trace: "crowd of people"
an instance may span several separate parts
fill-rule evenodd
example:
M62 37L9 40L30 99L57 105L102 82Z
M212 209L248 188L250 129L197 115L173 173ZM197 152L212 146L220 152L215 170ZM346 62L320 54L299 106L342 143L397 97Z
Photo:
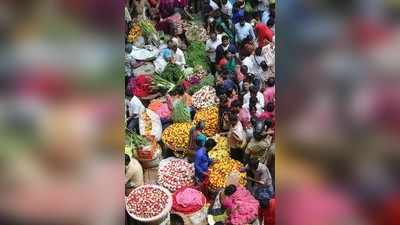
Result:
M128 0L125 9L125 19L127 26L125 61L126 115L127 129L138 132L139 128L138 118L141 111L149 106L150 99L164 98L171 112L178 102L183 102L193 119L197 109L192 105L192 97L185 82L176 85L172 90L161 90L146 98L136 96L132 91L132 81L142 70L137 69L145 64L131 55L136 45L128 40L128 35L136 18L144 17L154 22L156 28L168 38L161 41L153 63L153 73L161 73L168 64L174 64L183 70L188 70L186 49L192 45L181 22L199 20L207 35L204 41L208 64L207 73L214 77L214 88L218 101L218 135L228 137L231 158L240 162L244 165L240 172L246 173L247 182L244 190L238 185L229 185L215 193L211 194L203 190L207 185L209 167L214 163L207 153L217 145L216 141L204 133L205 120L194 124L190 132L187 161L194 164L196 187L206 195L210 203L209 210L224 209L230 214L237 209L237 205L232 202L229 197L242 191L248 192L259 201L259 212L257 218L250 223L271 225L275 223L275 131L276 123L275 68L275 0ZM142 166L134 157L126 155L126 184L135 187L144 184ZM160 120L163 130L173 122L167 117ZM159 141L163 148L163 158L171 156L170 150ZM268 198L260 199L257 195L262 190L267 190ZM226 219L215 224L233 224ZM180 219L174 219L174 224L184 224Z

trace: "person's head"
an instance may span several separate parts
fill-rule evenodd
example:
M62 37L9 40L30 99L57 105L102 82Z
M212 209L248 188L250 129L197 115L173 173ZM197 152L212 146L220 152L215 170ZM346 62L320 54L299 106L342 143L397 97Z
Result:
M239 7L240 8L244 7L245 3L245 1L243 0L238 0L237 3L237 4Z
M176 214L170 214L170 225L184 225L184 221L182 217Z
M225 5L226 3L227 5L228 0L221 0L221 3Z
M129 44L125 46L125 53L130 54L132 51L133 50L132 45Z
M267 21L267 26L270 28L274 26L275 22L275 19L271 18Z
M201 131L204 129L205 125L205 124L203 120L199 122L198 122L196 126L196 130Z
M266 107L266 111L269 112L273 112L275 108L274 103L272 102L268 102L270 103L267 103Z
M202 139L198 138L196 138L195 142L197 147L201 148L202 147L203 147L205 143L204 142Z
M169 41L168 39L167 45L169 49L172 49L173 44L174 46L174 42L171 38Z
M210 34L210 38L214 43L217 39L217 34L215 32L211 32Z
M245 17L243 16L239 18L239 22L240 26L244 27L242 26L244 26L246 21L245 22Z
M217 144L215 140L211 138L209 138L205 143L205 147L207 151L209 151L213 149Z
M242 106L242 104L240 100L236 100L232 102L231 105L231 110L234 111L240 111L240 110Z
M258 47L257 49L256 47L255 54L257 56L261 56L262 54L262 48Z
M224 195L226 196L230 196L235 193L237 189L235 185L231 184L232 185L228 185L224 190Z
M267 87L274 87L275 85L275 78L273 77L272 77L268 78L268 80L266 82Z
M216 84L223 84L224 80L223 76L221 75L223 74L220 74L216 76Z
M255 117L257 112L257 109L255 105L250 105L249 108L249 112L252 117Z
M230 121L232 125L236 125L238 121L238 117L237 114L233 113L229 114L229 121Z
M131 161L129 155L125 154L125 166L127 166L130 162Z
M251 85L249 89L251 97L252 96L257 96L257 91L258 93L257 87L253 85Z
M175 89L175 94L181 96L183 96L185 92L185 91L182 85L178 85Z
M265 121L265 127L267 130L271 128L272 128L273 124L273 121L270 119L269 119Z
M172 51L173 49L174 53L176 51L178 47L176 42L172 41L171 47L170 47Z
M229 98L233 97L234 93L234 90L232 89L228 89L226 92L226 93L228 97Z
M222 44L225 48L226 47L229 45L230 41L228 36L226 35L225 34L222 38Z
M248 164L250 170L255 171L257 170L259 165L259 161L257 159L253 158L252 160L251 158Z
M221 74L221 75L223 79L224 80L228 79L229 75L229 71L226 69L224 69Z

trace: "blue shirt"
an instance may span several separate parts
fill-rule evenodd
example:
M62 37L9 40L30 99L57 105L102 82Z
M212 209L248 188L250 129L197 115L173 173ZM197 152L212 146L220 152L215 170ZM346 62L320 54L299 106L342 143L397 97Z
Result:
M195 163L194 161L195 169L195 176L199 181L203 181L204 177L203 173L206 173L208 170L209 165L213 162L212 161L209 157L204 147L198 148L195 154Z
M267 24L268 21L270 17L270 15L268 11L264 11L262 14L261 22L265 24Z

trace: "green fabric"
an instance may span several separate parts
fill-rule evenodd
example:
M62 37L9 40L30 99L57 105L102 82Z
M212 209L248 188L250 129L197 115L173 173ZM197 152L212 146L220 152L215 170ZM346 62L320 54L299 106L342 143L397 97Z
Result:
M234 73L236 69L236 63L235 59L232 58L232 60L231 58L225 66L225 70L226 68L230 73Z

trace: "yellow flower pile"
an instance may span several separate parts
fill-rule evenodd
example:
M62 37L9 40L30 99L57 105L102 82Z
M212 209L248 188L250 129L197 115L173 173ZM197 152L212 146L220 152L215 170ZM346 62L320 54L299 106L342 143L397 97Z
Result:
M214 160L220 161L222 160L229 159L230 157L230 151L227 138L222 136L214 137L215 141L216 139L217 144L208 154L211 159Z
M209 174L210 188L214 190L219 190L217 189L225 188L226 186L227 179L232 172L239 172L241 167L243 167L243 165L238 161L231 159L227 159L213 164L210 168ZM239 182L242 186L246 184L245 176L247 175L244 173L240 173L240 178Z
M200 109L195 115L194 120L194 124L196 124L201 121L203 120L205 122L205 126L204 133L206 136L211 137L215 135L217 133L218 129L218 107L214 106L210 107L209 107L202 109Z
M192 124L190 123L174 123L165 129L162 135L162 141L166 144L173 148L186 149L189 147L189 135ZM174 150L176 149L171 149Z
M138 37L142 35L142 33L141 29L139 25L135 24L136 25L132 26L131 30L129 31L128 38L128 42L131 43L135 42Z

